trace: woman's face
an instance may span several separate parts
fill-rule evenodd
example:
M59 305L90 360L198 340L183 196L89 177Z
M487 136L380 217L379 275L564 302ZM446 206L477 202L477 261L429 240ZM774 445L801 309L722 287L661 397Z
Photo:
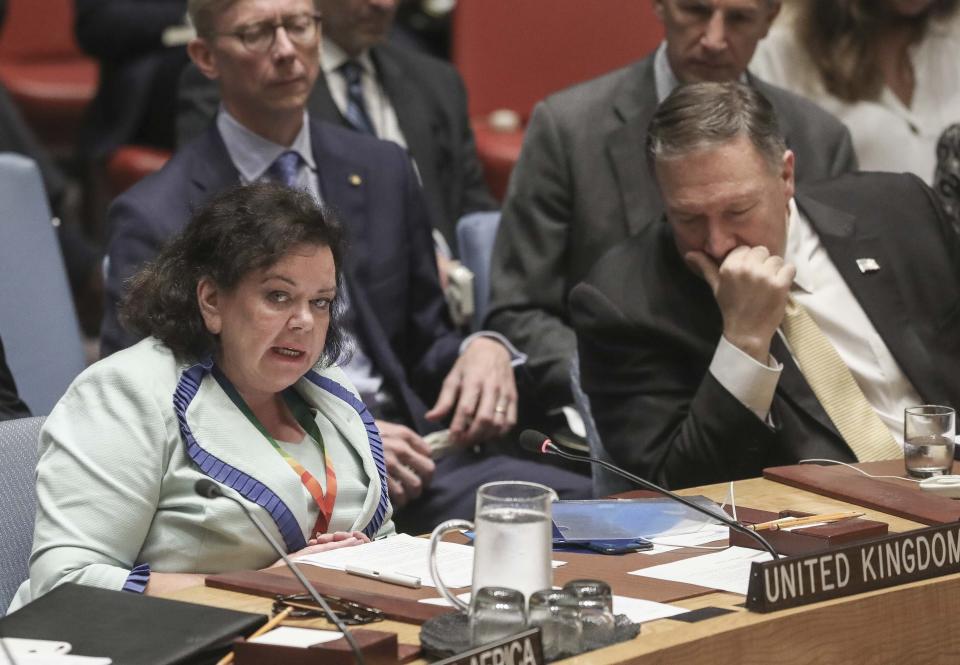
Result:
M220 338L219 366L247 401L277 393L293 384L317 362L322 353L329 324L331 303L336 293L336 276L334 260L330 248L325 246L301 245L292 250L273 266L248 273L231 291L220 290L210 279L203 278L198 285L198 300L207 329Z
M929 10L936 0L887 0L890 11L899 16L906 17L913 17L921 15Z

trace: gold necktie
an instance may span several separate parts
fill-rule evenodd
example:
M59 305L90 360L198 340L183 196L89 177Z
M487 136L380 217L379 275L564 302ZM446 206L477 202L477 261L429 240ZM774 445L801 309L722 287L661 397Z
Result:
M781 328L802 373L824 409L860 462L893 459L902 457L901 449L866 398L839 354L804 308L790 297Z

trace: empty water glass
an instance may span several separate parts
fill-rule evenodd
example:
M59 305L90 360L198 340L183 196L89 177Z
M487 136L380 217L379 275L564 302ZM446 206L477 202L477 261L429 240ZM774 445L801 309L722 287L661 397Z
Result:
M502 587L485 587L473 592L469 615L469 621L472 646L478 646L523 631L527 624L525 596L519 591Z
M614 616L604 600L598 597L581 597L576 600L576 605L582 632L581 641L581 651L587 651L602 647L612 643L614 637L616 625Z
M579 652L581 644L581 626L575 597L565 591L546 589L533 593L529 601L528 624L531 627L537 626L541 628L541 636L544 656L548 661Z
M608 583L600 580L586 579L576 579L565 584L563 590L578 599L583 598L593 598L601 600L604 602L608 610L612 613L613 609L613 596L611 588Z

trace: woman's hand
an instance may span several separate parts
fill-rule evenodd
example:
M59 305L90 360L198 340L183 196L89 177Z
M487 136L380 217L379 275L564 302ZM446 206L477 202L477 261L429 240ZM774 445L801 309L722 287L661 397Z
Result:
M315 538L308 541L306 547L290 555L290 558L295 561L299 558L307 555L345 547L357 545L369 542L369 538L360 531L353 531L351 532L337 532L324 534L320 534ZM278 567L282 567L285 565L281 558L269 568Z

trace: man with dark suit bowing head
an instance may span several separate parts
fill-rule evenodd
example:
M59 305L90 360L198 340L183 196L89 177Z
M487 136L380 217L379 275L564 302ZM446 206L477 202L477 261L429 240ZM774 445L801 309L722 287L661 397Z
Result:
M350 246L346 263L346 288L356 345L353 360L343 368L377 419L384 444L391 499L397 509L418 498L398 522L403 529L420 531L453 514L472 514L473 490L486 479L506 476L546 482L564 493L585 481L547 466L486 453L473 447L507 432L516 420L516 393L512 366L518 358L504 338L483 333L465 340L452 327L439 286L428 221L421 190L406 153L397 145L328 123L311 120L304 107L319 71L320 29L319 0L190 0L187 7L198 35L187 49L202 74L218 82L222 103L213 123L203 135L179 149L165 167L118 197L108 213L113 231L108 254L108 299L102 339L104 355L135 342L135 338L121 328L115 311L126 280L184 226L195 209L219 191L236 184L268 179L306 190L338 211L348 231ZM423 436L448 420L454 451L435 465Z
M649 127L648 156L664 202L665 221L654 223L607 253L571 295L571 311L579 342L584 382L605 447L618 463L656 482L678 488L758 475L766 467L817 457L848 462L890 459L901 455L903 408L924 403L960 405L959 350L956 331L960 318L960 243L931 192L915 175L869 173L851 174L794 189L799 157L786 148L773 106L754 88L737 83L699 83L677 88L658 109Z
M535 108L527 129L523 149L511 179L493 256L490 311L485 325L504 334L530 357L526 369L544 409L553 410L572 402L567 368L576 346L568 312L568 294L607 249L635 233L662 213L662 203L655 183L647 170L643 153L647 126L657 106L680 82L741 80L761 91L776 108L789 147L798 155L797 180L803 182L836 175L857 168L849 133L839 121L809 101L760 81L745 71L759 40L765 35L780 8L780 0L654 0L655 10L665 28L665 41L645 59L549 97Z

